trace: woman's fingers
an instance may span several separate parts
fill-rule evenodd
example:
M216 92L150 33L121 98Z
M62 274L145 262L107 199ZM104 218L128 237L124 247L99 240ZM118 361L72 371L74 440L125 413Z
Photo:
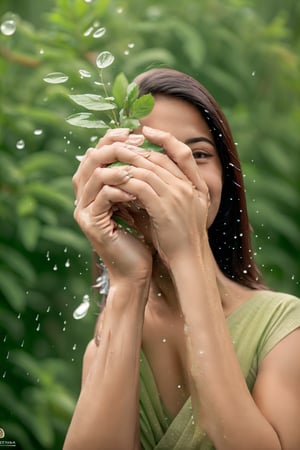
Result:
M159 130L144 126L142 130L144 135L148 139L152 142L163 147L166 152L172 160L176 163L183 173L190 181L194 185L200 190L206 186L200 174L196 163L191 150L188 146L174 137L174 136L167 132Z

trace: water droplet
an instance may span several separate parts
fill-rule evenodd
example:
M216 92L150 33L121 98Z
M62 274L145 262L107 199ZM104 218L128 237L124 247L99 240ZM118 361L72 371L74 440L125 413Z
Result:
M134 49L135 45L134 43L129 43L128 46L128 48L132 49L133 47Z
M20 345L21 348L25 347L24 346L24 339L23 339Z
M65 83L69 78L67 75L61 72L54 72L50 73L43 78L44 81L51 84L56 84Z
M5 36L10 36L14 34L16 30L16 21L13 19L8 19L1 23L1 27L0 27L2 34L7 35Z
M65 267L69 268L71 264L70 265L70 261L68 258L65 263Z
M6 371L5 371L2 376L3 380L6 376Z
M20 319L21 317L21 313L19 313L17 317L17 319Z
M254 70L251 74L253 78L256 74L256 73Z
M128 56L130 52L128 51L130 50L125 50L124 53L125 56Z
M178 389L181 389L182 386L179 384L177 386Z
M36 328L36 331L39 331L40 329L40 323L39 323Z
M75 343L72 348L73 351L75 351L77 347L77 345Z
M42 55L43 53L44 55L44 49L40 49L39 53Z
M35 320L36 321L38 321L39 318L39 314L37 314Z
M83 296L82 303L77 307L73 313L73 318L77 320L84 318L86 315L90 306L90 302L89 297L87 294Z
M10 352L8 350L6 357L7 360L9 358Z
M90 27L85 31L83 35L87 37L88 36L93 32L94 28L93 26L91 27Z
M164 337L162 340L163 343L166 343L167 341L166 337L165 339Z
M123 12L123 8L122 7L118 7L116 11L118 15L119 14L122 14Z
M294 280L295 279L295 275L294 274L291 276L291 280Z
M17 149L21 150L25 148L25 143L23 139L21 139L17 141L16 146Z
M49 249L46 254L46 257L47 261L50 261L50 254Z
M39 136L43 134L43 130L41 129L38 129L34 130L33 134L36 136Z
M57 271L58 269L57 265L55 264L53 268L53 271Z
M81 70L80 68L79 73L82 78L89 78L91 77L91 73L89 71L82 69Z
M95 38L99 38L103 36L106 32L106 28L104 27L102 27L98 29L93 33L93 37Z
M49 305L46 310L46 313L50 312L51 306Z
M3 338L3 342L6 342L7 338L7 335Z
M94 1L92 0L84 0L85 3L92 3Z
M161 291L160 293L159 291L157 294L158 297L161 297L162 295Z
M99 69L101 69L105 68L109 66L113 63L115 58L114 57L109 51L105 51L103 52L102 52L98 55L96 60L96 64Z

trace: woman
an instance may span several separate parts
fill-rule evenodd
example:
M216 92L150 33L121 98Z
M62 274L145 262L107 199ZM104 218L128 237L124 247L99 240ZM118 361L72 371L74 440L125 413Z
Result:
M119 450L157 449L196 450L300 450L300 300L294 297L270 291L265 288L253 259L241 169L227 121L213 98L197 81L187 75L168 69L154 69L139 76L140 95L150 92L156 97L153 111L141 121L141 127L134 135L123 129L109 130L96 147L88 150L74 177L76 196L75 218L109 271L110 287L105 307L98 320L95 339L89 343L84 357L82 389L65 442L64 450L88 449ZM112 214L122 216L137 233L129 233L116 226ZM163 147L165 154L140 149L145 138ZM124 166L106 167L114 161L124 162Z

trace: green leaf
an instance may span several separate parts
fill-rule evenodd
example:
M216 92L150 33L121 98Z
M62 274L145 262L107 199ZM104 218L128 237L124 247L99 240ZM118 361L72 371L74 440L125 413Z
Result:
M140 147L145 149L162 153L164 152L164 149L161 147L153 143L146 139L142 145L140 145Z
M10 272L4 269L1 269L0 274L0 291L6 298L11 307L17 311L23 311L25 307L25 293L24 289L20 285L19 278Z
M130 128L128 129L133 130L139 127L140 123L138 119L133 119L125 117L125 118L120 121L120 127L125 128Z
M84 237L73 231L68 228L48 226L44 226L41 232L41 237L46 240L63 246L72 248L76 251L80 252L84 252L88 250L89 246L87 241Z
M86 93L88 94L69 95L70 98L77 104L84 107L89 110L96 111L101 111L112 110L116 108L115 104L111 102L107 102L103 96L92 94L90 94Z
M138 97L139 93L139 89L138 85L134 82L133 82L129 84L127 88L125 106L126 104L125 110L129 109L129 111L131 107L134 102Z
M103 121L101 120L89 120L93 118L93 115L90 113L78 113L68 117L66 120L69 124L76 126L87 128L99 128L106 129L110 127Z
M40 222L37 218L33 217L20 217L18 221L18 235L21 241L24 246L28 251L32 251L36 248L38 241L40 233Z
M10 246L4 244L0 244L0 257L5 264L10 267L11 270L16 273L22 278L26 280L26 282L32 283L35 279L35 272L33 268L28 259L23 256L19 251L17 251Z
M112 89L112 94L118 107L120 108L122 107L124 103L126 98L128 85L128 81L124 73L120 73L116 76Z
M138 119L148 115L152 110L154 106L155 101L153 95L149 93L138 98L133 102L131 107L130 108L130 117Z

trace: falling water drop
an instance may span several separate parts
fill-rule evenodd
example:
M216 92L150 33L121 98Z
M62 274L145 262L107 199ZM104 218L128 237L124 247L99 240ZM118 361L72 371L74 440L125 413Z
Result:
M77 347L77 345L75 343L72 348L73 351L75 351Z
M44 81L51 84L56 84L65 83L69 78L67 75L61 72L54 72L50 73L43 78Z
M71 264L70 265L70 261L68 258L65 263L65 267L69 268Z
M43 134L43 130L41 129L38 129L34 130L33 134L36 136L39 136Z
M80 68L79 73L82 78L89 78L91 77L91 73L89 71L82 69L81 70Z
M0 27L2 34L7 35L5 36L10 36L14 34L16 30L16 21L13 19L8 19L1 23L1 27Z
M85 317L88 311L90 306L90 302L89 295L85 294L83 297L82 302L75 310L73 313L73 318L77 320L81 319Z
M53 268L53 271L57 271L58 269L57 265L55 264Z
M17 149L21 150L25 148L25 143L23 139L21 139L17 141L16 146Z
M93 34L94 39L95 38L99 38L103 36L106 32L106 28L104 27L100 27L102 28L98 28Z
M96 64L99 69L101 69L105 68L109 66L113 63L115 58L114 57L109 51L103 51L98 55L96 60Z

